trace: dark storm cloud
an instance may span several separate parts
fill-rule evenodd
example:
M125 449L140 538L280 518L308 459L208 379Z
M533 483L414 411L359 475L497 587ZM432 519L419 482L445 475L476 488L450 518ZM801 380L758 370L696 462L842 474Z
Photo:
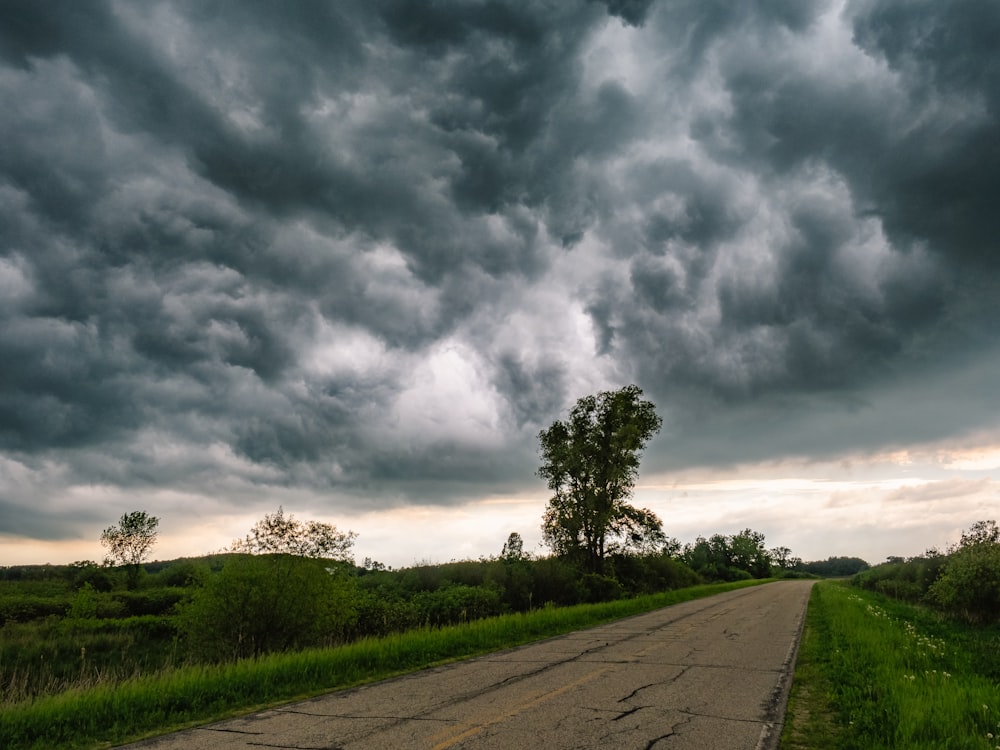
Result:
M633 380L702 438L692 440L715 462L714 444L738 461L738 437L767 404L787 437L808 422L816 397L854 404L895 377L919 379L937 359L993 348L998 224L998 67L992 63L1000 16L995 3L761 1L459 2L178 2L6 2L0 12L0 183L0 450L37 479L0 485L0 512L29 513L32 481L51 499L63 488L87 485L203 491L230 475L243 486L333 488L381 502L467 497L478 482L493 488L532 480L535 432L585 391ZM793 450L794 439L757 440L754 451ZM0 528L35 534L42 521L27 519ZM853 440L846 429L828 436L830 450ZM732 432L713 444L714 426Z
M815 21L816 4L800 4L804 15L782 24L781 13L749 15L745 7L728 4L665 5L651 22L672 42L686 29L677 75L693 76L714 58L730 103L722 115L715 110L693 116L691 133L736 180L751 169L768 209L779 208L784 232L754 255L768 260L765 274L746 262L735 264L724 277L706 277L733 249L719 246L719 233L737 237L753 221L750 213L733 213L733 188L699 192L688 165L673 165L672 175L689 175L680 191L683 208L665 219L649 208L645 237L635 237L630 291L613 284L591 306L599 330L616 332L647 382L668 389L687 381L731 399L774 391L835 389L859 384L898 362L962 306L965 289L996 257L997 126L993 67L981 40L996 37L996 4L970 3L945 6L885 2L848 6L856 37L868 54L886 63L895 77L848 78L852 74L815 65L793 65L780 44ZM888 253L867 276L846 260L866 241L858 230L867 217L876 217L889 242ZM708 325L683 312L696 298L716 300L719 318ZM959 29L982 23L967 47ZM796 183L803 192L774 199ZM988 314L992 303L982 297L978 315ZM643 195L657 196L673 189L666 184Z

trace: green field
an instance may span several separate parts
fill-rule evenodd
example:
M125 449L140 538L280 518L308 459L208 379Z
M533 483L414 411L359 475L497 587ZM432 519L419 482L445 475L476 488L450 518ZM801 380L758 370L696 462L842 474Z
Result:
M1000 746L1000 627L973 627L930 611L837 582L819 582L812 592L780 750L928 750L932 748L994 750Z

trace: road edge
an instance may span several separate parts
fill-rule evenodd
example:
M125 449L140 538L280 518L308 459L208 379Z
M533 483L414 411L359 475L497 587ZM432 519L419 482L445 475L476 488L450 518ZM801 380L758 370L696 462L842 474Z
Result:
M784 725L789 696L799 649L804 629L805 621L813 586L816 582L810 580L809 593L806 597L805 604L800 613L797 625L797 631L782 665L777 682L773 690L765 712L767 718L754 750L777 750Z

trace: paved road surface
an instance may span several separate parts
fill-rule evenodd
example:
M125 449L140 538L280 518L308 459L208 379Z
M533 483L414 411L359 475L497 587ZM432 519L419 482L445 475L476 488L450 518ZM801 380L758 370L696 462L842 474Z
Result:
M811 581L784 581L730 592L511 650L301 702L130 746L147 750L181 750L285 748L298 750L499 749L639 748L709 750L772 748L776 745Z

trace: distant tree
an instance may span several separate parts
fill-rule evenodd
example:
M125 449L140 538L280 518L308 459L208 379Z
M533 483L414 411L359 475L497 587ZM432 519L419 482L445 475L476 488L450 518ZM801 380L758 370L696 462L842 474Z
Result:
M750 578L762 578L770 575L771 555L764 547L764 534L749 529L745 529L734 535L713 534L709 539L698 537L693 544L686 545L681 558L689 567L710 580L734 580Z
M748 528L730 537L731 561L732 566L748 572L755 578L764 578L770 576L771 560L770 555L764 546L765 536L761 533Z
M382 572L390 569L385 564L370 557L365 557L361 566L365 571Z
M844 577L854 575L870 568L869 563L859 557L830 557L823 561L811 561L800 564L797 569L804 572L825 577ZM903 562L902 558L895 558L899 562ZM891 557L888 562L892 563Z
M506 561L519 561L529 559L530 555L525 553L523 539L518 532L511 532L503 546L501 554L501 558Z
M969 529L964 530L957 548L958 550L976 546L987 545L994 545L1000 543L1000 528L994 520L983 520L975 522Z
M354 531L341 532L334 525L317 521L301 522L290 514L286 515L280 505L277 513L269 514L257 522L245 538L234 540L228 551L252 554L285 554L301 557L353 562L352 548L357 535Z
M606 556L619 550L640 549L666 542L659 518L649 510L636 508L626 502L630 496L637 476L640 452L663 424L652 403L641 399L642 391L634 384L621 389L579 399L565 422L558 420L538 435L543 462L538 472L554 493L544 514L542 529L545 542L557 554L581 560L591 573L603 573Z
M127 566L129 585L134 587L138 579L141 564L148 555L156 541L159 519L141 510L122 515L117 525L106 528L101 535L101 544L109 549L105 563Z
M781 546L770 549L769 553L773 566L781 570L794 570L802 564L801 558L793 556L790 548L784 546Z

